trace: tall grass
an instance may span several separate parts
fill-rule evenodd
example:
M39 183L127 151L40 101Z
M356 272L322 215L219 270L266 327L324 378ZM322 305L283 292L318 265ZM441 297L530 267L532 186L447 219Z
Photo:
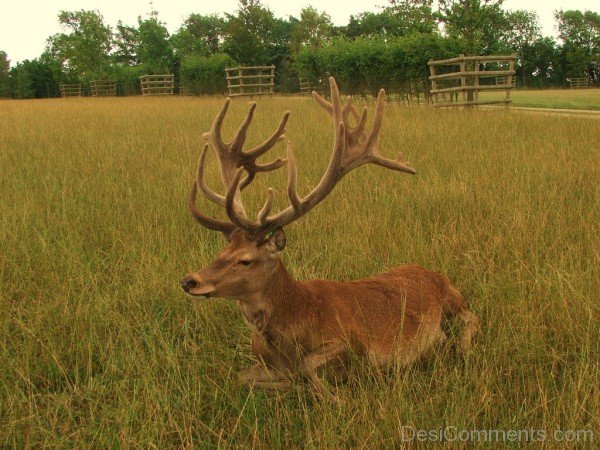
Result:
M222 100L193 98L79 99L0 103L0 446L115 447L156 447L323 448L400 446L403 425L426 430L453 426L466 429L592 430L599 437L599 323L600 126L592 120L511 114L503 111L444 111L388 105L381 149L390 156L400 149L418 171L416 177L366 166L347 176L324 203L287 229L288 243L284 258L294 277L345 279L367 276L401 264L416 263L449 275L484 324L472 356L464 362L442 353L410 369L380 376L357 364L351 382L339 388L340 405L317 402L305 388L279 393L250 390L238 385L235 373L251 363L248 332L234 304L220 299L194 303L179 291L178 279L210 261L222 244L221 237L194 224L184 205L201 145L201 133L207 129ZM327 164L333 140L328 117L308 99L277 98L260 100L248 144L256 144L274 129L284 109L292 110L287 136L293 141L300 169L299 186L303 193L317 182ZM285 204L284 172L260 177L244 194L247 205L257 212L268 185L276 187L278 207ZM230 137L245 113L245 101L234 101L224 131ZM214 155L210 181L219 187ZM215 214L223 213L204 202L205 209ZM555 447L549 436L545 446ZM283 154L282 144L273 153Z

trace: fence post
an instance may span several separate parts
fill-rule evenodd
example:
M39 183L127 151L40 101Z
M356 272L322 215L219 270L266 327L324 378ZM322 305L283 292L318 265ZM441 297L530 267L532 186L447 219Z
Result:
M505 108L509 108L510 98L510 92L513 85L513 77L512 72L514 71L515 67L515 59L511 59L509 62L509 73L507 77L507 88L505 92L505 98L506 102L505 104ZM516 54L511 54L512 58L516 58Z
M479 73L478 73L480 68L479 65L479 61L475 59L474 64L474 72L477 72L474 76L474 86L475 88L473 92L473 101L477 102L479 98L479 89L478 89L480 84Z
M462 93L462 101L465 102L467 101L466 92L465 88L467 84L466 83L466 75L464 74L466 71L466 63L464 59L465 54L460 54L461 61L460 62L461 81Z
M435 65L432 64L432 60L429 60L429 64L430 74L434 78L436 74L435 71ZM432 103L438 103L438 94L436 93L432 93L434 94L430 94ZM432 89L434 92L437 88L437 84L435 79L432 79Z

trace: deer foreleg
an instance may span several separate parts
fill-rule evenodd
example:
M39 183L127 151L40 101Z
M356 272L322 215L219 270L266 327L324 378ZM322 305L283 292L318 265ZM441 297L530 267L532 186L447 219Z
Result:
M317 375L317 369L340 356L344 352L347 350L347 346L341 343L335 342L326 344L316 351L307 355L302 362L302 372L311 382L316 393L331 400L337 400L336 396L330 392L322 379Z

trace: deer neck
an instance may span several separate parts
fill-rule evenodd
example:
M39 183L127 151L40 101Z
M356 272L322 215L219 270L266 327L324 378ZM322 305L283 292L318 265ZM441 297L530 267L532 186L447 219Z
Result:
M273 321L277 321L278 325L284 325L288 322L293 321L298 309L302 307L303 296L299 285L291 276L287 271L281 260L279 259L276 267L272 274L265 284L263 289L244 300L239 302L244 319L250 327L261 333L272 326Z

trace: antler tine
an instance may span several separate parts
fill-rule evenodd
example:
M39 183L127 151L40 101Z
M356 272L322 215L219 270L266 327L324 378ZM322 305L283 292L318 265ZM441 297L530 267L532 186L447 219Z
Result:
M297 167L295 157L293 150L292 143L288 141L286 150L286 154L288 163L288 177L287 194L292 206L293 210L297 212L301 210L301 200L297 192Z
M314 100L322 106L328 113L332 114L333 110L332 104L321 96L315 91L312 91L311 93Z
M273 191L270 187L267 191L267 198L263 207L259 212L257 215L258 220L261 225L265 225L266 221L267 218L271 210L273 203Z
M212 124L209 132L203 133L203 139L211 142L217 152L222 151L225 144L221 136L221 130L223 121L228 109L230 102L229 96L225 101L221 109L215 118Z
M251 233L257 230L260 226L260 224L252 222L239 212L237 205L236 197L240 196L239 194L239 188L240 182L244 169L240 167L237 172L227 192L225 199L225 209L227 215L233 224L244 231Z
M379 137L379 132L380 132L383 120L383 113L385 98L385 92L383 88L379 92L376 105L374 120L371 131L368 136L364 147L368 150L372 149Z
M246 160L254 160L261 156L265 153L277 143L285 138L284 134L286 125L290 115L290 111L286 111L283 116L276 130L266 141L244 154Z
M242 151L242 147L245 141L248 128L253 118L253 116L256 106L256 102L251 102L249 105L249 109L246 117L238 129L234 138L231 142L230 145L232 152L241 153Z
M222 232L228 238L236 228L234 224L230 222L224 221L210 217L202 213L196 206L197 186L197 182L194 182L188 199L188 207L193 217L203 226L211 230Z
M206 157L209 144L207 143L204 147L201 153L198 164L197 171L197 184L200 188L203 193L208 199L221 206L225 207L225 197L211 190L206 184L204 178L204 173Z
M342 122L343 118L341 104L341 100L338 86L334 78L330 76L330 90L332 109L332 113L334 125L334 131L337 131L337 124Z

